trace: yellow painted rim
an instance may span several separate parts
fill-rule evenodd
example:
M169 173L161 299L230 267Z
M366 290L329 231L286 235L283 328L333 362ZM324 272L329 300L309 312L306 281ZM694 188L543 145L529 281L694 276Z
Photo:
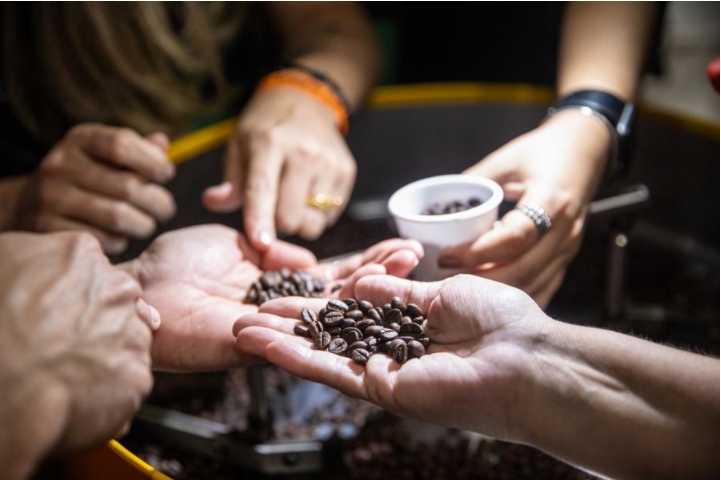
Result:
M522 84L504 84L460 82L385 86L377 87L371 93L368 100L368 108L393 108L428 105L472 103L477 102L503 102L550 105L556 97L552 88ZM168 156L176 164L180 164L203 153L220 146L227 141L233 132L236 121L234 117L181 137L171 143ZM642 116L654 118L671 123L685 130L713 139L719 139L720 127L715 123L655 107L642 106L640 110Z
M139 471L146 477L153 480L173 480L172 478L159 471L128 450L115 440L112 440L107 443L108 448L137 470Z

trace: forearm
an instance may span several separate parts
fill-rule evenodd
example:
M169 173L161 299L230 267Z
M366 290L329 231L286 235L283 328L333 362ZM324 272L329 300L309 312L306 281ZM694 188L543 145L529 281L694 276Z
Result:
M358 5L351 2L272 2L266 5L281 36L285 61L320 70L339 85L353 108L358 107L373 84L379 69L379 51L371 25Z
M30 175L22 175L0 180L0 231L14 230L18 229L17 214L23 189L28 183L30 179Z
M594 89L606 91L626 100L631 100L635 95L647 52L657 5L653 2L573 2L568 7L562 29L559 62L558 87L559 97L579 90Z
M615 478L718 478L719 458L719 364L717 360L665 347L625 335L603 330L554 323L544 347L538 353L534 373L533 399L529 408L543 415L528 413L529 433L528 442L566 461Z

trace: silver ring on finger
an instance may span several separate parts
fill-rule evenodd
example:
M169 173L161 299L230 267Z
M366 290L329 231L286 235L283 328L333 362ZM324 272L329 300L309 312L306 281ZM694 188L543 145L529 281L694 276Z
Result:
M528 204L523 204L516 207L517 211L518 210L532 220L536 227L541 237L545 235L550 229L552 225L552 222L549 216L545 213L544 209L536 205Z

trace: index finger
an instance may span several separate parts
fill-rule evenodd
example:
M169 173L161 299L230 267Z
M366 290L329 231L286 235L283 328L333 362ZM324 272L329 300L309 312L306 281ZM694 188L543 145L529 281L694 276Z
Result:
M111 163L134 171L147 178L160 183L164 183L170 180L175 174L175 167L161 148L150 141L142 137L136 132L130 129L113 127L97 124L85 124L73 128L68 134L68 138L81 149L93 157L97 157Z
M275 213L278 200L278 187L283 155L281 151L266 142L250 139L247 153L248 165L246 181L244 192L244 224L247 235L254 247L265 252L276 237L275 230Z

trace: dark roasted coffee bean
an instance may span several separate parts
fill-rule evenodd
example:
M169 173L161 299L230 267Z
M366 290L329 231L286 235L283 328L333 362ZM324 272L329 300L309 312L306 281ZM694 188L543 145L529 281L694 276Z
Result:
M248 293L245 300L246 303L251 303L256 304L258 299L258 296L259 292L257 288L255 288L255 285L252 285L248 292Z
M361 364L366 364L371 355L370 352L364 349L356 349L352 351L352 358L356 363Z
M392 309L392 307L390 303L387 303L382 306L383 313L385 313Z
M318 319L318 320L322 321L324 318L328 310L324 307L320 309L317 315Z
M379 351L379 347L376 345L372 346L369 346L368 350L371 354L372 355L378 352Z
M426 353L425 348L421 343L415 340L413 340L407 343L408 351L408 356L412 358L419 358Z
M399 335L397 338L404 341L404 342L408 343L408 342L416 340L415 337L407 335Z
M353 327L349 327L342 330L341 334L341 338L343 338L349 345L355 342L360 341L363 337L362 332L357 328Z
M304 308L301 313L301 318L305 323L309 324L313 322L314 321L318 320L316 313L311 310Z
M360 329L361 331L365 331L366 328L376 325L375 321L370 319L366 319L356 323L356 328Z
M349 307L342 301L333 299L328 302L326 306L329 310L334 310L343 313L343 314L349 310Z
M269 300L269 297L267 292L265 291L261 291L258 295L258 305L261 305Z
M313 293L315 290L315 286L314 282L312 278L306 278L302 284L301 285L304 291L308 293L309 294Z
M405 316L401 318L400 324L402 325L406 323L411 323L412 321L410 317L406 316Z
M401 299L401 298L396 296L392 298L390 304L391 304L391 308L400 310L402 313L406 308L406 306Z
M331 293L334 293L342 288L342 285L340 284L336 284L331 287ZM316 291L322 291L322 289L320 290L317 289L318 285L316 282Z
M279 273L281 277L283 280L287 280L289 279L291 275L291 271L287 268L281 268L279 271Z
M413 335L423 333L423 328L416 323L410 322L400 326L399 334L404 334Z
M422 325L425 320L426 319L422 316L418 316L412 319L413 322L418 324L421 325Z
M385 313L384 320L384 324L396 323L400 323L402 316L401 311L397 309L391 309Z
M323 333L324 329L323 324L319 321L315 321L308 325L308 329L311 336L314 339L318 337Z
M266 272L261 276L260 281L262 285L265 289L270 289L276 286L277 282L276 275L275 277L274 272Z
M359 308L365 315L372 307L373 309L373 304L367 301L363 300L364 301L359 302Z
M368 327L363 332L365 336L378 337L384 329L384 327L377 325L373 325Z
M421 337L416 340L423 345L425 349L428 349L430 345L430 339L427 337Z
M326 330L326 331L332 335L330 336L336 337L340 335L342 331L342 328L340 327L331 327Z
M348 306L349 310L353 310L357 309L358 305L357 301L355 299L351 298L348 298L343 300L343 302Z
M355 309L349 311L345 313L345 318L350 318L356 321L359 321L363 319L363 312L357 309Z
M280 295L274 290L268 290L267 293L270 300L278 298L280 298Z
M329 327L333 327L340 326L344 319L343 313L336 311L328 311L324 317L323 322L325 326Z
M404 314L412 318L415 318L419 316L422 316L423 314L420 308L415 304L411 303L406 306L406 308Z
M473 208L482 204L482 200L476 197L471 197L468 201L468 205Z
M383 313L381 309L377 308L371 308L366 314L367 317L375 321L375 323L379 324L379 326L382 322L383 317Z
M347 343L341 338L335 338L329 342L328 351L332 353L340 355L344 354L347 349ZM422 344L421 347L422 349Z
M355 327L356 323L356 321L352 319L348 318L344 318L341 323L340 326L342 328Z
M301 325L296 325L294 328L294 333L299 336L309 338L311 338L311 335L307 326Z
M324 332L319 336L314 338L314 343L316 347L320 350L324 350L327 348L331 341L331 336L328 332Z
M394 331L399 332L400 330L400 325L397 323L390 323L387 328L393 329Z
M348 345L347 350L349 353L355 350L356 349L367 349L369 345L365 342L361 341L357 341L352 343Z
M402 341L395 341L389 342L388 347L388 352L400 365L406 362L408 358L408 347L406 343Z
M397 337L398 337L398 332L390 328L383 328L380 333L379 337L382 341L387 342L393 340Z
M368 348L375 346L377 346L380 342L378 338L369 336L362 340L368 345Z

